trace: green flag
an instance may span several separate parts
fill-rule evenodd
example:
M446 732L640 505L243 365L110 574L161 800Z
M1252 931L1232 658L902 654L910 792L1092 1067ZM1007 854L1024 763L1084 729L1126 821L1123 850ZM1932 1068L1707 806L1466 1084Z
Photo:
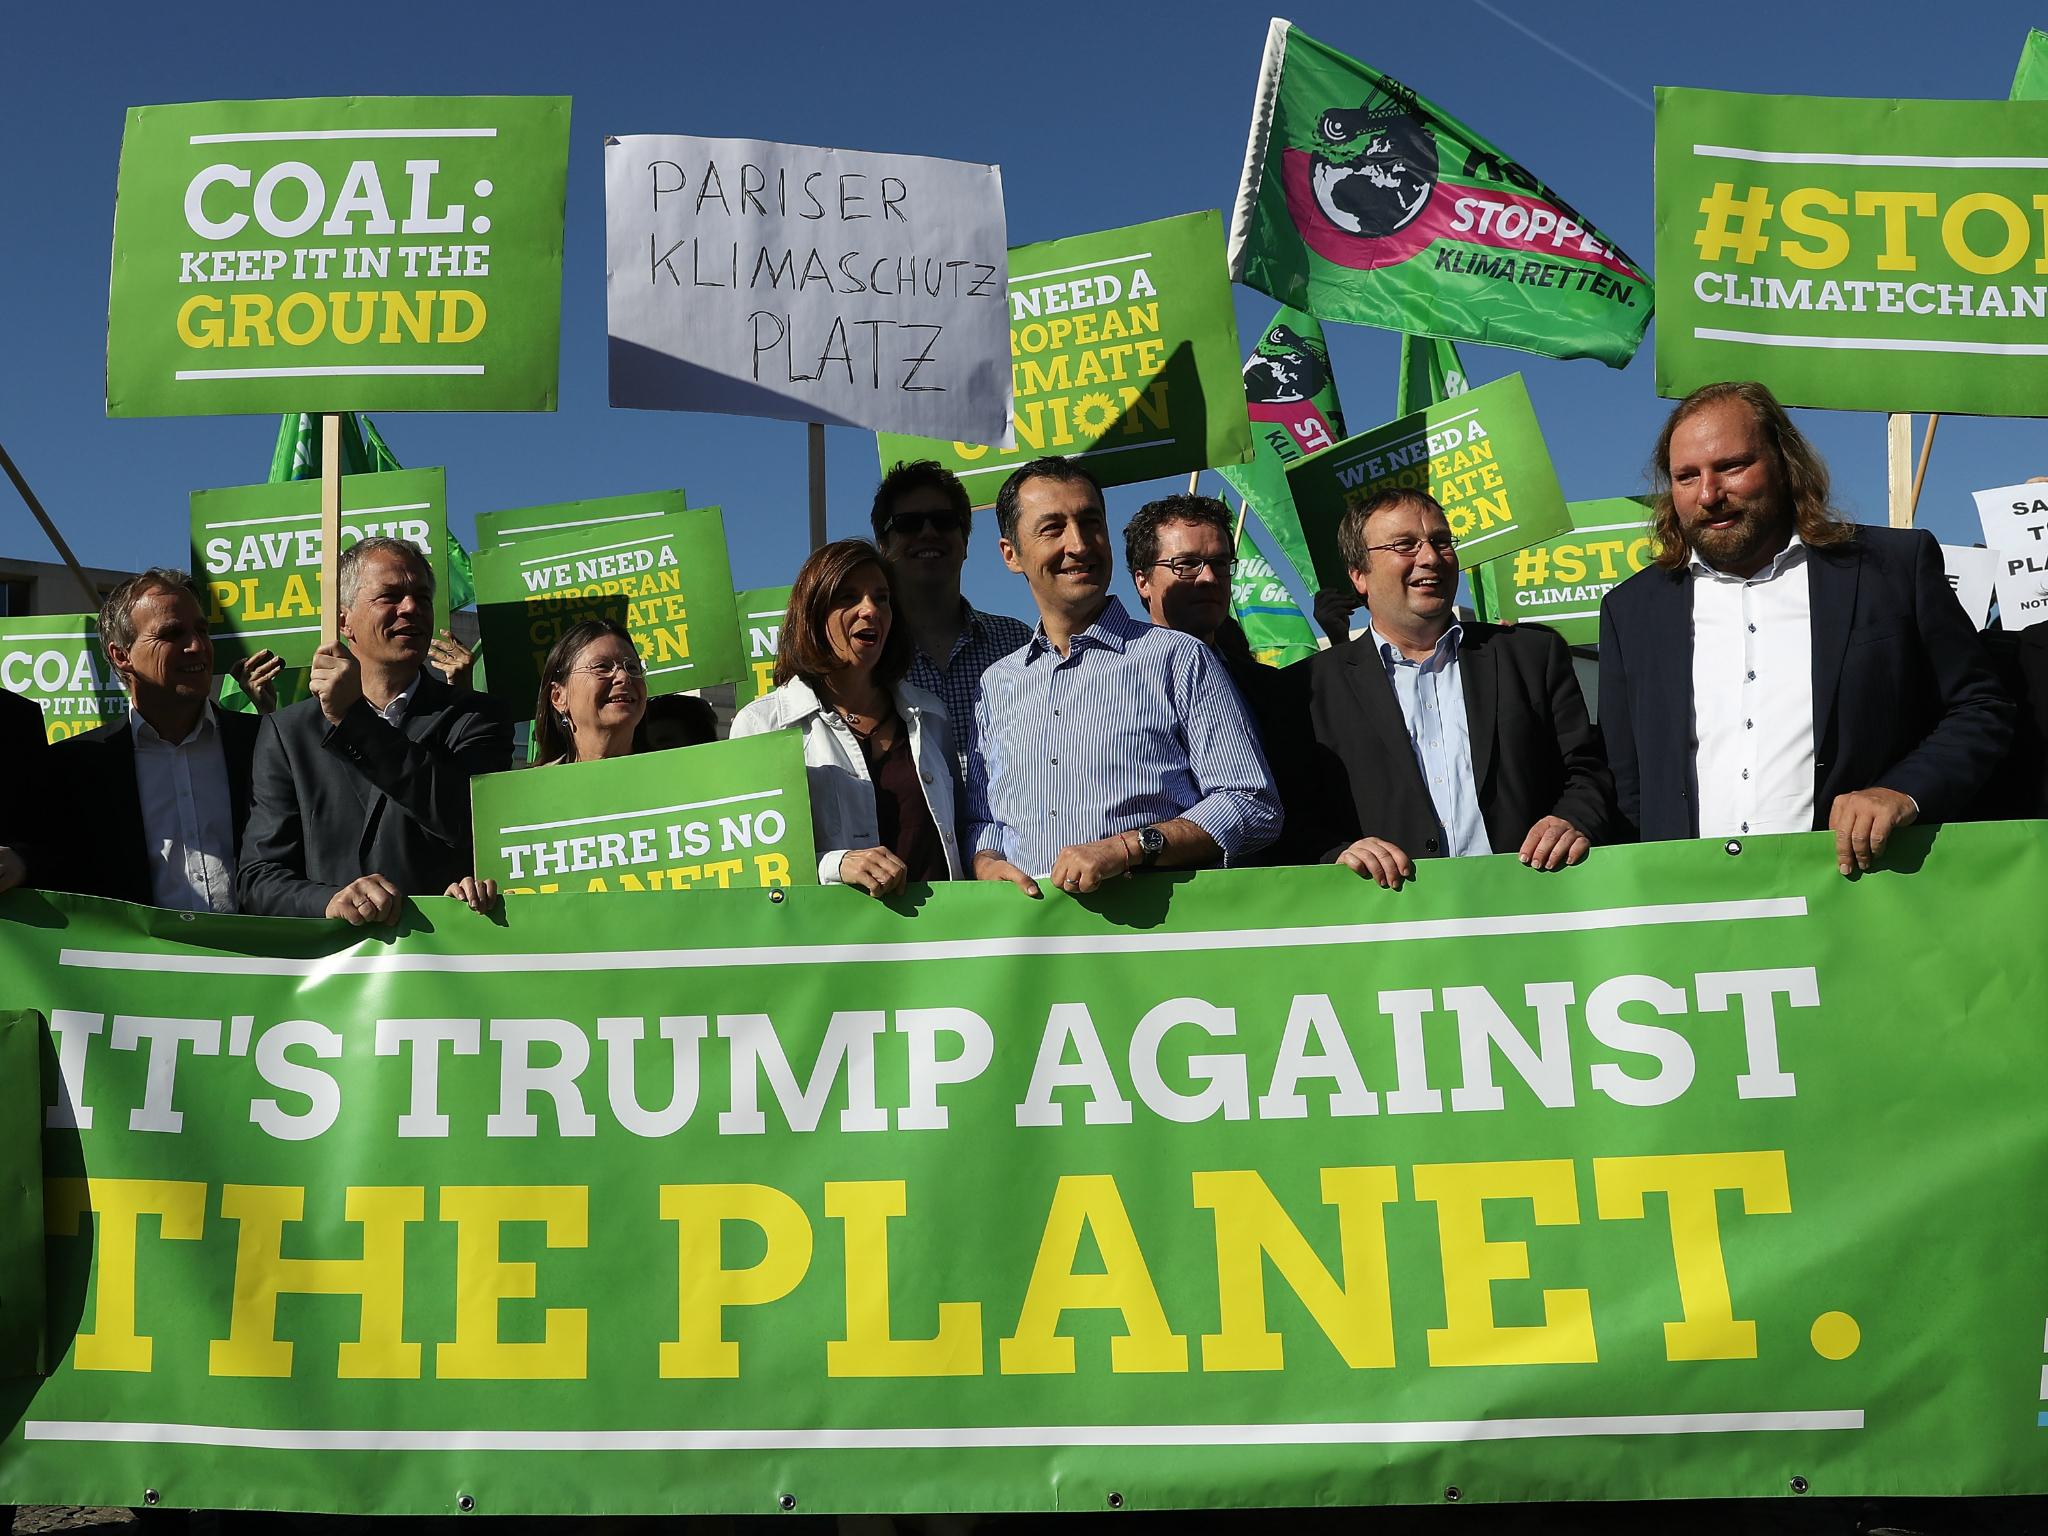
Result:
M1404 334L1402 341L1395 416L1404 416L1447 399L1464 394L1470 386L1455 346L1447 340Z
M2048 100L2048 34L2038 29L2031 29L2025 41L2009 94L2011 100Z
M1275 20L1269 32L1230 239L1230 277L1322 318L1511 347L1562 358L1591 357L1625 367L1641 342L1653 309L1653 290L1644 272L1550 186L1482 137L1409 88Z
M1275 558L1255 519L1247 517L1238 543L1239 560L1233 583L1232 610L1256 659L1273 666L1285 666L1315 653L1320 648L1311 622L1301 610L1277 567Z

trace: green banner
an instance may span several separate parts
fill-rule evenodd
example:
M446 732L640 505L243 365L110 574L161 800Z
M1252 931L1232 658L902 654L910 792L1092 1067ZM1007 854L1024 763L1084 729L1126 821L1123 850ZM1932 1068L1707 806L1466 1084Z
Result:
M934 459L961 477L975 506L990 506L1009 471L1047 453L1082 458L1104 486L1126 484L1246 460L1252 448L1241 396L1234 306L1223 259L1221 215L1208 210L1138 225L1012 248L1008 254L1015 447L1009 450L886 433L878 434L878 455L884 471L899 461Z
M40 1083L41 1019L34 1012L0 1011L0 1273L10 1277L0 1283L0 1379L45 1374L51 1364L47 1344L47 1300L44 1287L44 1230Z
M320 588L322 486L316 479L194 491L190 496L192 568L206 584L208 617L220 667L267 647L290 668L309 667L318 644L323 603ZM437 468L341 476L341 542L344 550L366 537L395 537L418 548L431 565L435 582L435 630L447 626L450 577L444 470Z
M98 643L97 615L55 615L0 618L0 686L31 699L43 710L47 740L55 742L125 717L128 706L127 692Z
M1658 285L1657 392L1676 397L1718 379L1758 378L1787 404L1870 411L2035 416L2048 380L2048 255L2039 207L2040 146L2048 137L2048 103L1840 99L1658 88L1656 168Z
M1521 375L1514 374L1359 434L1289 468L1288 481L1321 586L1349 587L1349 576L1337 551L1336 528L1344 510L1378 491L1393 487L1425 489L1442 504L1465 565L1496 558L1569 529L1570 517Z
M2042 1493L2043 1165L2048 948L2012 939L2048 879L2048 823L1909 829L1870 876L1841 880L1826 833L1601 849L1581 868L1539 876L1506 857L1437 861L1397 895L1335 868L1138 877L1088 899L964 881L881 903L844 887L510 903L490 916L429 897L395 930L180 914L17 890L0 900L0 1002L49 1019L43 1149L51 1376L0 1384L0 1502L104 1505L160 1488L172 1504L399 1513L535 1513L1126 1509L1546 1500Z
M701 508L545 533L479 550L473 559L482 640L490 663L489 691L522 711L531 707L548 652L564 630L582 619L606 616L624 624L635 640L652 695L692 690L737 679L743 670L725 534L719 508ZM652 493L640 500L657 509L671 493ZM616 505L616 516L634 516Z
M508 894L673 893L699 888L777 887L818 882L801 732L779 731L765 735L604 760L482 775L472 781L472 820L477 874L496 879Z
M1654 555L1650 510L1645 502L1632 498L1605 498L1568 504L1573 530L1477 566L1468 572L1480 618L1494 622L1535 621L1555 629L1572 645L1596 645L1599 639L1599 604L1611 588L1652 562Z
M570 108L568 97L352 97L143 106L129 109L119 168L108 328L107 410L113 417L367 410L553 410L556 403L564 195Z
M650 522L688 507L685 491L677 489L588 499L479 514L476 519L478 552L549 535Z
M1309 37L1277 17L1270 24L1230 238L1230 276L1320 318L1527 350L1552 357L1593 357L1619 368L1633 357L1652 313L1652 291L1644 273L1549 184L1413 89Z
M747 589L735 594L744 668L735 685L735 709L740 709L774 687L773 671L778 653L781 624L787 612L791 586Z

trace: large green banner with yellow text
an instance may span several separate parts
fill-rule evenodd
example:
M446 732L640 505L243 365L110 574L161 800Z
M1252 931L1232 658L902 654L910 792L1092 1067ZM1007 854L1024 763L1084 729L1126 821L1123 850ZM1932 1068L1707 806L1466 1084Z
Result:
M1675 397L1719 379L1761 379L1787 404L1874 411L2038 416L2048 374L2048 234L2041 191L2048 102L1914 101L1760 95L1659 87L1656 119L1657 393Z
M1555 876L1501 857L1432 862L1398 894L1334 868L1135 877L1101 897L1028 899L1006 884L919 887L886 904L845 888L558 897L485 915L429 898L392 934L311 921L197 917L16 890L0 900L0 1007L41 1010L50 1375L0 1383L0 1502L273 1506L383 1512L622 1512L1084 1509L1539 1500L2041 1492L2044 1316L2048 948L2011 939L2048 879L2048 823L1909 830L1881 870L1843 881L1825 834L1607 849Z

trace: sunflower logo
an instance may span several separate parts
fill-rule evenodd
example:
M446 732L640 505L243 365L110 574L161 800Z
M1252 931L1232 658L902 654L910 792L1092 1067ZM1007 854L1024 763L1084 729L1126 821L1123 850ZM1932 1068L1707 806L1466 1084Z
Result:
M1116 408L1108 396L1098 392L1083 396L1076 404L1074 415L1075 426L1081 432L1095 438L1105 435L1117 420Z

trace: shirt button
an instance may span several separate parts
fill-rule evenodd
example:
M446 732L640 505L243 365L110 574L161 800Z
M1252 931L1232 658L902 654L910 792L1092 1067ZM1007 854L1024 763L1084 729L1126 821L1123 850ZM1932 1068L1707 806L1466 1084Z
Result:
M1047 814L1052 818L1056 818L1058 812L1056 810L1049 810Z
M1749 829L1749 825L1746 821L1741 824L1741 831L1747 833Z
M1049 759L1051 765L1056 766L1059 764L1059 760L1056 756Z
M1054 716L1058 716L1062 713L1058 708L1054 708L1052 712Z
M1745 719L1745 729L1753 729L1753 719Z
M1750 778L1750 773L1748 769L1743 769L1741 775L1742 779L1746 781Z
M1750 633L1756 633L1756 625L1752 623L1747 626Z
M1750 681L1754 681L1756 677L1756 672L1752 670L1747 673L1747 679Z

